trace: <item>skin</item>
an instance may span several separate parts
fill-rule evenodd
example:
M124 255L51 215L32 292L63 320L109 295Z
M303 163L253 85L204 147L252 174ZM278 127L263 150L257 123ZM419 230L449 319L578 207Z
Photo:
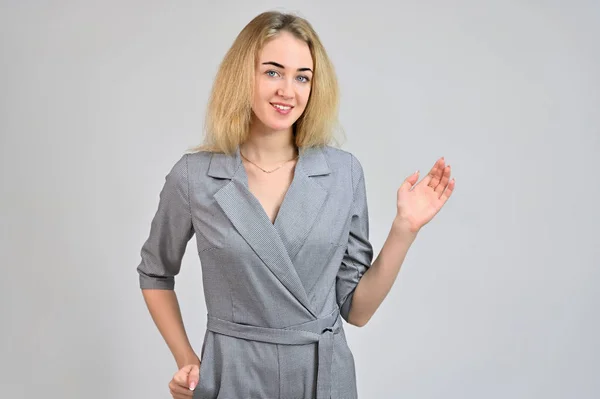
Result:
M260 52L255 74L255 92L252 101L253 118L248 140L240 146L241 153L253 162L244 161L250 189L263 206L265 212L273 223L284 196L292 180L297 152L293 139L292 126L302 114L310 97L313 62L308 46L287 32L281 32L277 37L266 44ZM418 171L406 178L397 191L397 213L392 223L389 234L377 258L360 280L356 288L349 317L350 324L361 327L367 324L391 289L407 253L419 232L442 208L454 191L455 179L450 179L451 169L443 157L438 159L425 177L420 182ZM180 368L169 383L171 394L175 399L191 398L199 379L199 369L200 361L189 345L178 312L172 311L173 316L157 322L161 331L170 331L168 325L182 325L172 333L174 338L166 341L177 344L170 345ZM273 107L274 102L294 106L288 115L280 115ZM175 303L174 293L161 291L160 295L169 295L169 303ZM265 173L256 165L268 170L281 166L278 170L272 173ZM149 306L153 306L149 296L145 294Z
M305 110L311 90L313 62L308 45L287 32L281 32L276 38L268 42L261 50L256 67L254 94L252 106L254 116L250 132L250 139L253 143L258 144L257 140L269 138L291 138L292 126ZM290 113L286 115L279 114L271 104L276 103L289 105L293 107Z

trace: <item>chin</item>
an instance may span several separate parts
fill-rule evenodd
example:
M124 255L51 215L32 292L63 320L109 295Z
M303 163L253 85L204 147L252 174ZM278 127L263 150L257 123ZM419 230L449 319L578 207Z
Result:
M272 130L279 131L286 130L292 127L293 125L296 121L296 119L293 119L289 118L291 119L285 121L279 120L272 120L266 121L267 123L262 122L267 127Z
M283 131L292 128L294 124L299 118L294 115L288 115L284 118L278 117L274 117L268 113L257 114L255 113L254 115L259 122L266 128L273 131Z
M268 127L273 130L278 131L286 130L292 127L293 125L293 123L284 123L286 124L280 123L271 123L273 124L269 124Z

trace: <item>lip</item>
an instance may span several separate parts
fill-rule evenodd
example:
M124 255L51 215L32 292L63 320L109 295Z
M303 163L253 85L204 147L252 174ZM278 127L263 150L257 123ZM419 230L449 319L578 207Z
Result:
M289 104L288 104L276 102L272 102L274 103L270 103L275 111L281 115L288 115L293 109L295 107ZM276 107L275 105L289 107L287 110L283 110Z

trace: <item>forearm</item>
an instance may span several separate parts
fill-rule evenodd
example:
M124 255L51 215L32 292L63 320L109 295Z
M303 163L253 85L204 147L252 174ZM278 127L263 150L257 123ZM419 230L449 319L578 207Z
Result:
M150 289L143 289L142 291L145 301L153 320L173 355L177 364L178 368L188 364L199 364L199 360L192 348L186 333L183 322L177 297L174 290Z
M365 273L360 280L355 290L353 297L349 315L349 321L353 324L359 326L364 326L370 319L384 300L393 285L408 251L413 242L417 236L417 232L410 231L402 221L395 219L389 234L378 256L371 266Z

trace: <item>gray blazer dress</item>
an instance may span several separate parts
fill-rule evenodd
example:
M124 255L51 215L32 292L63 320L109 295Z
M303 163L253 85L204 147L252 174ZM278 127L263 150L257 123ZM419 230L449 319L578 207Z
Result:
M373 252L370 241L365 183L361 163L349 152L328 146L305 149L298 159L293 179L273 224L261 204L249 190L247 176L238 150L232 155L204 152L185 154L176 163L166 177L149 235L141 250L141 262L137 268L141 289L174 289L174 277L178 274L187 243L195 235L200 262L207 313L207 326L201 350L200 381L194 392L194 399L314 399L357 399L355 364L345 336L342 319L347 321L355 287L372 262Z

